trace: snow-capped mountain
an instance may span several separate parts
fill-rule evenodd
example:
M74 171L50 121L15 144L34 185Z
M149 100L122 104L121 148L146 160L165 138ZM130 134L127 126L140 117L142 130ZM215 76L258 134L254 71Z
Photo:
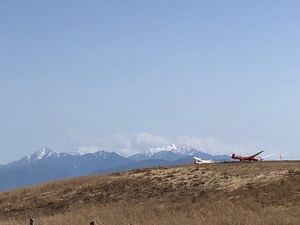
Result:
M54 159L58 159L64 157L69 157L84 156L88 155L93 156L97 158L101 158L105 159L108 158L111 153L110 152L102 151L95 152L93 153L83 152L79 150L77 150L69 152L56 152L48 148L43 148L33 153L33 154L23 157L20 161L21 161L24 163L36 163L45 160Z
M178 154L184 155L191 156L198 152L200 152L199 151L190 147L183 145L178 145L172 144L165 147L151 148L150 148L146 151L144 153L147 157L151 158L154 155L158 153L163 151L172 152Z
M20 160L23 160L25 162L35 162L46 159L52 157L59 157L61 153L58 153L51 150L47 148L44 148L34 153L24 157L24 158Z
M41 160L52 156L56 156L59 154L47 148L44 148L40 150L29 156L31 160L32 161L36 161Z
M46 148L44 148L19 160L0 166L0 190L4 190L24 186L53 180L73 177L91 174L95 171L109 171L110 168L116 167L128 164L133 161L114 152L109 152L101 151L93 153L69 152L71 153L59 153Z

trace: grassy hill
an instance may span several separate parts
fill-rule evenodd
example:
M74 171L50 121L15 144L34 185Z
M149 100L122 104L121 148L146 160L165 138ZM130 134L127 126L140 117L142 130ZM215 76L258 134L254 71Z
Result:
M28 218L34 216L38 224L44 225L57 224L68 224L72 225L87 224L92 220L97 224L133 224L176 224L229 224L251 224L272 225L276 224L289 225L300 224L300 161L282 161L280 162L226 163L168 167L164 168L140 169L122 173L116 173L109 175L99 175L59 181L23 189L0 193L0 223L13 225L28 224Z

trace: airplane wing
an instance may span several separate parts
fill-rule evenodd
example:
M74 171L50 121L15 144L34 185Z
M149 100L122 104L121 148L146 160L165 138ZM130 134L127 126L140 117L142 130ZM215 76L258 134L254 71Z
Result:
M250 158L251 158L255 157L264 152L265 151L261 151L249 157Z
M193 159L201 161L203 160L197 157L193 157Z
M275 155L273 152L272 154L270 154L266 156L261 157L263 158L263 159L271 157Z

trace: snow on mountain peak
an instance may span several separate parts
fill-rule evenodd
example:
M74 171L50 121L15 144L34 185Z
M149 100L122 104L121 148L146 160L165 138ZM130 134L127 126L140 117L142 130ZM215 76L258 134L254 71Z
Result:
M179 145L171 144L165 147L151 148L149 148L144 154L148 157L150 157L157 153L161 152L162 151L168 151L179 154L186 155L193 155L197 150L184 145Z
M51 150L47 148L43 148L31 154L26 156L21 159L22 163L26 164L29 163L34 163L45 159L52 158L57 158L69 156L82 156L90 154L94 155L97 158L108 158L108 157L110 153L109 152L101 151L90 153L92 152L86 152L78 150L73 151L69 152L56 152Z
M51 156L56 156L57 154L57 153L47 148L42 148L44 149L39 150L36 152L32 154L28 157L32 162L35 161L41 160L47 158Z
M178 148L175 144L171 144L171 145L166 146L166 150L170 151L175 150L179 149Z

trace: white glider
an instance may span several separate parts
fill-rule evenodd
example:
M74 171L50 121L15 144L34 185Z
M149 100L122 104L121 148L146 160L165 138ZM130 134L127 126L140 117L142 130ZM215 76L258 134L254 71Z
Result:
M197 157L193 157L194 161L194 164L204 164L211 163L215 163L215 161L211 160L203 160Z

